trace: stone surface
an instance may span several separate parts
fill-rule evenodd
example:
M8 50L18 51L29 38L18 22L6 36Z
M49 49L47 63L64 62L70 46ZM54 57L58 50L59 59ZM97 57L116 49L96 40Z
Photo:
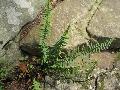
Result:
M14 42L13 38L17 36L20 31L22 26L27 23L32 21L37 16L39 12L42 8L44 5L45 1L43 0L0 0L0 65L3 61L4 63L3 68L8 68L8 71L13 69L12 68L16 65L16 64L18 60L23 59L23 58L19 49L19 44L16 42Z
M33 20L41 9L41 8L44 4L44 0L0 0L0 43L1 41L0 46L0 51L1 49L5 44L7 42L17 35L17 34L20 30L21 27L28 22Z
M91 59L97 61L97 67L103 69L112 69L116 58L116 54L108 52L101 52L99 53L95 53L90 56Z
M48 35L46 42L47 40L48 45L52 45L60 39L60 37L66 29L69 23L71 27L69 31L69 39L67 44L65 48L72 48L78 45L88 42L91 38L91 37L98 41L101 41L105 39L112 38L112 37L116 38L112 44L110 48L111 49L115 50L119 48L120 48L119 29L119 11L119 6L116 2L120 3L119 0L116 0L114 3L116 7L112 7L113 1L109 2L108 0L100 0L96 1L92 0L77 0L73 1L69 0L65 0L52 10L52 23L51 21L52 29L51 33L52 34ZM20 43L21 44L25 44L30 45L35 43L39 43L40 35L39 37L40 29L40 24L35 26L30 30L30 31ZM28 29L29 25L24 27L25 30ZM74 5L74 9L73 7ZM117 7L118 9L116 9ZM96 37L93 37L94 36Z
M104 90L119 90L120 89L119 82L120 82L118 78L117 80L117 77L114 75L108 75L104 80Z
M113 0L115 1L111 0L103 0L103 2L100 8L96 13L92 20L88 29L93 35L104 37L113 37L120 38L120 29L119 31L120 25L119 27L120 21L120 13L119 15L120 9L120 5L119 7L120 1L118 0Z
M120 1L118 0L113 0L115 1L111 0L103 0L103 2L101 6L92 19L88 28L88 30L91 34L91 35L95 36L94 35L99 38L105 37L112 38L110 37L118 38L116 42L115 42L113 46L115 47L113 48L119 48L120 46L120 41L119 43L120 39L120 24L119 26L120 22Z
M52 30L50 35L48 35L47 40L48 45L51 45L55 44L56 41L59 40L64 31L67 29L68 25L72 26L71 27L69 31L69 38L68 43L66 47L66 48L73 47L74 47L80 44L84 43L88 41L87 39L89 39L88 33L86 32L86 28L90 19L91 19L92 15L99 6L99 3L102 1L100 0L97 2L96 2L93 0L64 0L64 1L55 7L56 8L52 10L52 16L51 20ZM21 42L22 44L29 43L29 44L34 42L34 41L38 43L39 43L39 37L38 33L40 33L40 25L37 25L39 26L34 27L29 33ZM96 5L95 6L95 7L92 6ZM91 11L88 10L92 9L91 10Z

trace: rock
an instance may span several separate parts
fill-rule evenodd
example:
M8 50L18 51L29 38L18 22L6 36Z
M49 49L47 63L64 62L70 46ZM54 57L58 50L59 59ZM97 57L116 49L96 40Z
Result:
M4 62L3 68L6 68L7 66L7 71L9 71L13 69L13 68L16 64L18 60L23 59L24 59L20 52L18 42L14 41L15 37L16 38L20 31L23 25L34 20L34 19L38 14L41 10L42 8L45 4L45 0L0 0L0 64Z
M97 2L90 0L66 0L62 2L58 5L52 10L52 15L51 22L52 28L50 36L49 34L46 41L47 43L47 44L51 46L51 45L56 44L54 43L58 41L56 40L59 40L64 31L67 29L69 23L71 27L69 31L69 36L68 45L67 43L66 48L72 48L80 44L86 43L88 41L89 37L87 31L86 33L86 28L88 24L88 23L92 16L92 12L93 14L97 8L95 8L98 7L99 7L99 3L102 1L100 0L99 1L99 2ZM40 25L35 26L37 27L32 28L28 34L20 43L23 44L30 44L34 42L40 43L39 42L40 36L39 37L40 29ZM89 10L92 8L92 9L90 12ZM93 7L95 5L96 7Z
M116 54L108 52L99 52L101 53L97 53L91 54L90 58L92 59L90 60L95 60L97 63L97 67L103 69L110 69L108 70L112 69L116 58Z
M110 75L107 75L109 76L105 78L104 83L104 90L119 90L120 89L119 85L119 81L115 75L114 76Z
M120 22L120 5L119 7L120 1L118 0L103 0L102 4L101 6L92 19L90 23L88 28L88 32L93 36L96 36L98 38L116 38L116 42L115 40L113 44L112 43L112 48L120 48L120 25L119 26Z
M81 18L83 18L86 13L87 15L87 11L89 8L90 4L90 0L88 0L88 2L84 0L85 1L81 0L74 0L76 1L70 0L65 0L65 1L57 6L52 12L52 29L50 37L49 35L47 41L49 45L54 45L56 41L57 42L58 41L63 33L67 28L68 24L72 25L71 26L70 31L69 29L70 35L69 33L69 38L68 42L67 47L74 47L79 44L82 43L83 43L88 40L84 39L87 38L87 32L86 34L85 30L80 30L80 27L78 29L78 25L81 26L79 25L80 23L81 20L82 22ZM80 31L83 35L83 36L80 35ZM77 24L78 22L79 24Z
M7 42L16 36L20 30L21 27L28 22L33 20L37 15L39 11L40 11L42 6L44 6L45 1L43 0L10 0L4 1L6 0L0 0L0 43L1 41L0 46L0 51L1 49L6 43Z
M96 80L96 81L94 85L92 85L92 87L96 87L97 90L119 90L120 88L120 84L119 86L120 78L119 80L120 76L120 69L115 68L110 71L111 70L107 70L96 68L98 69L94 69L93 72L93 76L98 78ZM93 81L92 84L94 83Z

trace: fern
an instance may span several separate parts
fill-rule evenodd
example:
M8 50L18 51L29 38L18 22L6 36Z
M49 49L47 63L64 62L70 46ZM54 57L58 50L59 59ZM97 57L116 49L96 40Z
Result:
M46 43L45 40L47 36L51 29L50 23L51 11L51 5L50 0L46 0L45 11L44 9L43 18L43 24L40 30L40 41L39 46L40 44L40 49L42 50L43 54L42 63L45 64L43 63L48 61L45 61L49 59L47 59L48 57L49 49L48 51L49 48Z
M68 36L68 32L70 28L70 24L68 27L61 37L55 44L56 45L53 45L52 49L51 49L49 54L50 54L49 60L50 59L55 62L54 63L54 64L59 62L59 59L58 58L63 49L64 46L66 45L68 37L67 34ZM57 60L54 60L55 58Z
M40 30L40 45L45 43L45 40L47 36L51 29L50 20L51 22L50 18L51 20L51 5L50 0L46 0L45 9L43 13L43 23Z
M89 62L89 55L89 54L96 53L100 52L100 51L108 49L112 43L114 39L106 39L105 41L99 42L93 42L95 43L92 42L88 45L90 46L85 45L82 47L79 46L72 50L68 51L67 56L66 54L66 59L65 57L62 64L64 64L64 67L62 68L66 69L63 71L66 71L64 72L69 71L69 69L67 70L66 66L70 68L71 68L71 70L75 70L73 69L78 68L80 69L79 66L73 65L73 67L71 67L71 65L79 55L81 58L82 59L84 60L81 62L85 62L83 67L85 68L85 72L84 72L86 76L86 79L95 67L96 63L97 62L91 62L93 61ZM62 65L59 65L59 69L61 66ZM75 73L73 72L73 74L77 74ZM75 69L78 71L79 71L79 70ZM86 58L87 56L88 58ZM82 69L83 71L83 68Z
M85 44L81 46L77 46L75 49L70 51L69 56L68 54L69 59L74 60L76 57L81 56L86 56L87 54L98 53L103 50L107 50L110 46L112 44L113 40L116 40L113 38L109 38L111 39L107 39L103 41L99 42L90 42L89 45Z
M104 50L108 49L111 44L112 43L114 39L108 39L102 42L90 42L88 46L86 44L81 47L82 46L78 46L72 50L64 50L63 47L66 46L68 38L69 28L70 30L70 24L67 28L63 34L57 42L51 47L46 44L47 35L50 33L51 29L51 5L50 0L46 0L45 11L44 9L43 18L43 25L41 27L40 32L40 36L39 49L40 49L42 53L41 52L41 57L39 57L39 62L36 62L32 65L31 63L31 66L33 66L33 68L31 68L32 73L38 73L36 74L37 76L39 72L44 78L45 80L45 75L48 75L52 73L52 75L58 75L59 73L59 76L65 79L67 78L71 78L70 79L80 74L80 67L76 65L72 64L75 59L79 56L87 56L89 54L99 52L102 50ZM87 79L89 75L93 70L95 67L96 62L89 62L89 61L85 64L84 65L84 70L83 74L81 71L81 74L85 76L85 79ZM41 87L40 82L39 82L34 79L33 81L32 90L41 90ZM6 72L7 72L6 68L0 68L0 80L3 76L7 75ZM1 83L0 84L0 90L2 90L3 87ZM59 77L58 79L60 79Z
M85 56L92 53L99 52L102 50L108 49L114 39L108 39L102 42L90 42L88 46L86 45L81 46L77 46L75 49L71 50L64 50L63 48L67 43L68 37L68 33L70 28L70 24L58 41L51 47L47 46L46 42L47 36L50 33L51 29L51 24L50 26L51 19L50 21L51 15L51 9L50 0L46 0L45 13L44 11L43 18L43 24L40 30L40 40L39 47L43 55L42 54L40 58L39 56L41 62L37 65L36 65L39 69L38 71L42 72L42 75L48 75L52 73L52 75L59 74L59 76L68 77L70 76L71 77L79 73L79 66L73 65L72 67L71 64L78 56ZM88 69L89 67L89 70L86 70L85 68L86 79L95 67L95 63L91 62L88 62L90 63L83 66ZM34 82L36 82L35 80Z
M70 28L70 24L68 27L65 31L61 37L55 44L55 45L52 46L54 47L49 48L49 45L48 47L45 41L47 37L47 36L51 30L50 22L51 20L50 21L51 15L51 9L50 0L46 0L46 4L44 13L43 14L43 24L40 30L40 41L39 46L40 50L42 50L41 52L43 53L42 58L39 59L43 62L40 64L40 66L42 69L43 72L44 70L47 74L49 71L48 69L54 70L53 69L53 68L57 70L57 69L62 70L63 67L66 71L66 72L70 70L67 68L71 68L69 67L64 67L67 65L63 63L67 60L66 59L60 59L60 54L63 52L64 54L63 49L63 47L66 45L68 37L68 32ZM46 72L46 68L48 71L48 72ZM62 58L62 55L61 57Z
M41 48L43 53L43 57L41 58L42 62L41 67L47 68L49 69L53 69L53 68L57 70L58 69L62 70L62 68L63 68L68 71L70 70L68 68L73 68L70 67L69 66L73 60L77 57L81 55L85 55L97 52L101 52L99 51L104 50L108 48L111 44L113 40L114 39L110 39L103 41L105 42L94 42L90 43L87 47L87 45L83 45L82 48L78 46L79 47L77 47L73 50L68 51L67 53L63 51L63 46L65 46L67 42L68 37L67 37L69 29L70 29L70 24L67 29L66 31L65 29L65 31L61 37L55 44L55 45L52 46L54 47L49 48L46 43L45 40L51 29L50 22L50 12L51 14L50 5L51 7L50 2L51 1L47 0L44 16L44 23L42 27L41 38L42 38L40 42L40 48ZM59 57L61 53L64 53L64 57L63 59L61 55L61 58ZM72 67L74 68L72 69L76 68L77 67Z
M67 42L66 40L68 39L68 35L67 37L68 33L68 32L70 28L70 24L67 28L67 29L63 34L60 39L61 40L58 40L54 46L55 49L60 49L64 47L62 46L66 46Z
M85 55L88 53L91 54L92 53L96 53L101 51L104 50L108 49L112 43L114 39L115 38L109 38L111 39L107 39L103 41L99 42L95 42L91 43L87 46L83 46L82 50L81 51L82 54Z
M0 90L4 90L2 85L0 85Z
M65 29L65 31L61 37L60 40L57 41L55 45L54 44L52 48L49 48L49 45L48 47L45 41L47 37L47 36L51 30L50 21L51 13L51 9L50 0L46 0L46 4L44 13L43 14L43 21L44 19L43 24L40 30L41 35L40 33L40 41L39 45L40 51L41 49L43 54L41 59L39 60L42 60L41 67L45 67L44 66L48 67L54 65L58 59L56 58L58 58L60 53L62 50L63 46L65 46L67 37L68 31L70 27L70 24L67 29L66 31Z

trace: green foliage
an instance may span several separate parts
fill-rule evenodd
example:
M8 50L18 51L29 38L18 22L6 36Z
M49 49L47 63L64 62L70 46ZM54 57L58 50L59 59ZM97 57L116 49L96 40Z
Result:
M72 59L70 58L74 59L79 56L82 56L83 59L84 57L85 56L89 54L95 53L99 53L100 51L107 50L110 46L112 43L114 39L112 38L108 39L107 39L103 41L97 42L90 42L89 45L85 44L81 46L77 46L74 50L70 51L69 58Z
M74 49L70 50L63 49L64 46L66 46L68 38L69 38L68 35L70 29L70 25L69 24L67 28L64 32L63 35L61 35L60 39L51 47L47 45L46 40L48 35L50 34L51 30L51 9L50 0L46 0L46 4L44 13L43 14L43 24L40 29L40 36L39 49L41 52L41 57L39 57L39 60L38 60L36 65L32 64L31 65L31 72L38 73L43 77L45 77L45 75L54 76L58 76L57 79L71 79L73 80L76 76L80 78L77 78L78 81L84 81L86 85L87 82L88 84L88 78L93 70L96 66L96 62L92 60L90 60L89 55L93 53L100 52L100 51L108 49L114 39L107 39L103 41L97 42L89 42L88 46L87 44L86 44L79 46L75 47ZM40 90L40 83L38 82L34 79L33 82L33 90ZM76 65L76 63L74 63L77 57L79 57L83 65L79 64L80 65Z
M1 57L0 60L0 90L4 90L4 85L3 87L4 83L3 80L4 80L9 77L12 78L11 75L11 71L13 68L11 65L10 61L6 61L5 59ZM13 63L12 62L12 64L13 64Z
M4 90L3 87L2 83L0 81L0 90Z
M86 46L83 46L81 52L81 53L85 55L89 53L89 54L99 52L103 50L105 50L109 48L112 43L114 39L112 38L108 38L110 39L107 39L103 41L97 42L92 42L88 44L90 45Z
M51 29L50 23L51 11L51 7L50 2L49 0L45 0L47 1L46 4L45 11L43 15L43 24L41 28L40 41L40 45L39 43L40 47L39 48L41 49L43 54L42 58L39 59L42 60L41 67L46 70L46 69L50 68L53 69L53 67L59 65L57 64L61 65L62 63L63 62L59 59L58 59L60 54L62 51L63 46L67 45L66 44L66 42L68 31L70 27L69 25L66 31L65 29L65 31L61 37L60 40L57 41L55 45L54 44L52 48L49 48L46 43L45 40Z
M3 68L0 68L0 78L3 78L7 76L8 72L7 70L9 70L5 67L1 67Z
M60 40L57 41L55 45L52 45L54 46L50 48L46 45L39 47L42 49L43 55L43 57L39 60L42 60L41 66L43 70L46 70L46 68L48 72L45 73L51 72L48 70L55 70L55 68L57 72L57 69L62 70L64 70L63 65L64 67L63 63L64 65L63 61L64 63L63 59L60 58L60 53L62 52L63 48L64 45L65 47L66 43L66 42L68 31L70 27L69 25L66 31L65 29L65 31L61 37ZM69 69L66 68L65 70L67 70Z
M9 61L8 63L4 60L0 60L0 79L2 79L6 77L7 77L8 74L11 69L9 66Z
M40 41L39 46L40 44L40 49L41 49L43 53L43 57L42 60L43 58L42 63L46 62L48 61L46 61L48 56L49 50L48 51L49 48L46 44L45 40L47 37L47 36L51 29L50 21L51 13L51 5L50 0L46 0L45 11L44 9L43 18L43 25L41 26L40 33Z
M4 90L3 84L1 80L6 78L10 70L7 66L6 62L2 60L0 60L0 90Z
M33 86L32 84L33 88L32 90L42 90L40 83L34 79L33 82Z
M46 4L45 11L43 15L43 24L40 30L40 40L39 47L41 51L43 54L41 58L40 57L40 61L41 63L39 65L42 71L43 72L48 75L50 73L56 74L59 73L59 75L66 76L72 75L74 72L74 74L78 73L79 69L79 66L73 65L72 67L71 64L78 56L82 56L82 58L83 60L85 56L92 53L99 52L108 48L111 44L113 40L114 39L108 39L104 41L98 42L89 42L91 43L87 46L88 45L79 46L72 50L64 51L63 48L66 45L68 37L68 33L70 28L70 24L63 34L59 40L51 47L47 46L46 41L45 43L48 34L50 33L51 29L50 21L51 15L51 8L50 1L48 0L46 0ZM86 71L86 78L94 68L95 67L95 63L91 62L90 63L85 65L84 67L88 69Z
M86 83L89 76L95 67L96 66L96 62L89 60L89 55L92 53L100 52L100 51L108 49L111 44L112 43L114 39L109 39L99 42L90 42L89 45L86 44L82 46L78 46L71 50L66 50L62 48L67 45L68 35L70 28L70 24L65 31L58 41L51 47L46 44L47 35L49 35L51 30L51 7L50 0L46 0L46 4L45 9L43 15L43 23L40 29L40 36L39 49L40 49L42 53L41 52L41 57L39 57L39 61L37 61L37 65L31 64L30 67L31 71L35 72L40 73L41 76L45 77L45 75L57 75L60 77L57 79L72 79L77 76L79 75L80 79L80 81L86 81L85 83ZM4 64L0 63L0 79L7 76L8 74L8 67L2 65ZM41 90L41 86L39 82L34 79L33 82L33 89L31 90ZM84 65L76 65L76 63L74 63L77 57L80 57L80 59L83 64ZM3 87L1 83L0 84L0 90L2 90ZM78 77L77 79L79 80Z
M45 40L47 37L47 36L51 29L50 20L51 22L50 18L51 20L51 5L50 0L45 0L46 2L45 9L43 13L43 23L41 27L39 28L41 28L40 31L41 29L40 34L40 43L39 44L44 46L45 42Z

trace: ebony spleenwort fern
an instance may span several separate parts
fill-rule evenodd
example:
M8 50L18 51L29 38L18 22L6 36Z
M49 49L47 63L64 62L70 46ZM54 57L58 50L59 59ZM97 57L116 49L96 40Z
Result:
M92 53L97 53L103 50L105 50L109 48L112 43L114 39L115 38L111 38L107 39L101 42L97 42L89 43L89 45L87 46L83 46L82 50L81 51L82 54L86 55L87 53L91 54Z
M70 59L71 57L73 61L76 57L77 57L81 55L84 56L88 54L97 53L98 53L103 50L107 50L111 45L112 43L115 39L114 38L110 38L103 41L97 42L90 42L89 45L85 44L81 46L77 46L75 49L70 52L69 57Z
M40 35L40 43L39 43L41 50L42 48L43 56L42 60L43 58L42 63L47 62L46 60L49 60L47 59L49 51L48 48L49 50L49 48L46 43L45 40L46 39L48 34L51 29L50 23L51 13L51 7L50 0L46 0L45 9L43 15L43 24L41 28Z
M51 22L50 18L51 20L51 7L50 0L44 0L46 1L45 8L43 14L43 22L42 26L40 30L41 30L40 33L41 31L40 36L40 44L46 43L45 42L45 38L46 40L47 36L51 29L50 20Z
M55 44L54 46L53 44L53 47L50 51L50 57L49 58L55 61L54 62L54 64L57 64L59 62L57 60L60 60L58 58L63 49L63 48L67 43L66 39L67 41L68 37L67 34L68 36L68 30L69 32L70 24L67 29L65 31L61 37ZM55 58L56 60L54 60Z
M48 0L46 0L46 5L45 10L43 16L43 24L40 31L41 35L40 33L40 42L39 46L40 46L39 48L41 49L43 54L42 56L43 57L39 59L43 62L41 63L40 64L40 65L42 69L43 72L48 74L49 72L53 71L53 74L55 70L56 73L69 74L70 72L70 75L73 71L75 72L77 67L73 67L75 68L67 66L66 65L67 57L63 58L65 59L60 59L63 57L59 55L62 53L64 53L63 51L63 47L67 44L68 34L70 27L70 25L68 25L67 29L65 31L58 41L50 48L47 45L45 41L51 29L50 22L51 8L50 1Z
M79 47L79 46L72 50L69 50L66 52L63 51L63 47L67 44L68 34L70 28L70 24L63 34L59 40L51 47L47 46L46 41L45 43L48 33L49 35L49 33L51 29L51 24L50 26L51 19L50 21L51 15L51 9L50 0L46 0L45 12L43 14L43 24L40 31L40 40L39 47L41 51L44 54L40 56L43 56L40 59L42 62L39 64L42 71L42 73L46 73L43 75L48 75L52 72L54 74L59 73L59 75L66 76L64 77L71 75L71 74L75 74L78 73L79 69L79 66L74 66L76 65L72 66L70 65L75 59L76 58L81 55L84 55L82 56L89 54L97 52L101 52L99 51L104 50L108 48L111 44L114 39L108 39L103 42L97 42L91 43L87 46L88 45L83 45L83 47ZM61 53L64 53L64 57L60 56ZM87 71L88 76L91 71Z
M49 62L47 60L53 59L54 58L58 58L56 57L60 55L59 54L60 50L64 47L62 46L65 46L67 37L66 37L68 33L68 31L70 27L69 25L66 31L65 29L65 31L61 37L60 40L57 41L55 45L53 45L52 49L49 49L49 45L48 47L45 41L47 37L47 36L51 30L51 24L50 26L51 22L50 24L51 19L50 21L51 17L51 5L50 0L46 0L46 4L45 9L43 15L43 25L41 26L40 33L40 43L39 44L41 49L42 47L43 57L44 58L42 58L45 63Z

